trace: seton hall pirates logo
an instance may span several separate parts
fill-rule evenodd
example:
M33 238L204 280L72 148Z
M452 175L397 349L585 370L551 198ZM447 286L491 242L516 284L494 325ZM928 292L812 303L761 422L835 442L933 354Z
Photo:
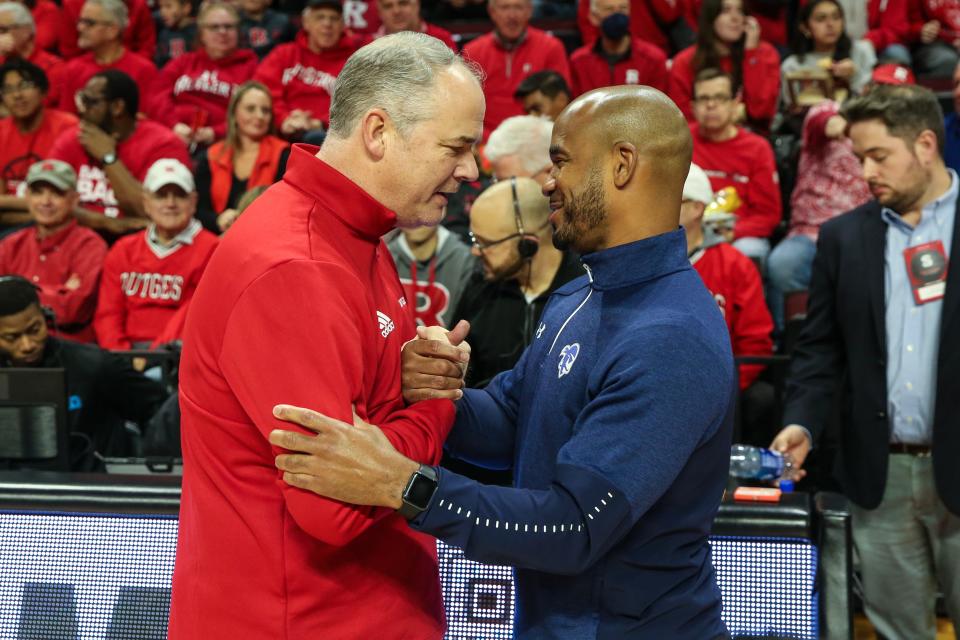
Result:
M569 373L579 353L580 347L579 343L575 343L564 346L560 354L560 358L558 368L558 379Z

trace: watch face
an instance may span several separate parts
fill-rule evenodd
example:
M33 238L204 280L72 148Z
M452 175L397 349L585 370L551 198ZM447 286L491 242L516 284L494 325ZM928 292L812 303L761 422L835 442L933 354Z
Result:
M404 497L405 501L419 509L426 509L436 489L437 485L436 481L418 472L414 477L408 491Z

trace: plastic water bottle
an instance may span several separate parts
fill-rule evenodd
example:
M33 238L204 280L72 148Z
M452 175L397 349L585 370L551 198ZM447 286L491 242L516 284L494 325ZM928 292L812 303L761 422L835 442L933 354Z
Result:
M762 481L776 480L789 477L793 465L789 455L763 448L746 445L735 444L731 447L730 462L730 475L734 477Z

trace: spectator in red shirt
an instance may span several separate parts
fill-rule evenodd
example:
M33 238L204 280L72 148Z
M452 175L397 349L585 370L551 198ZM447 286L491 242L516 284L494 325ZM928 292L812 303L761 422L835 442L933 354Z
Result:
M421 18L421 5L420 0L377 0L377 7L381 22L381 26L372 34L374 39L387 35L403 31L418 31L439 39L454 51L458 50L451 33L443 28L429 23Z
M145 217L141 183L149 167L159 158L177 158L185 164L191 163L186 147L172 132L163 125L147 120L138 120L136 115L139 103L139 91L132 79L121 71L111 69L97 74L87 82L79 97L82 109L78 128L66 130L56 141L50 153L51 157L66 161L77 171L80 200L83 206L111 218L124 217Z
M117 350L148 347L160 335L182 306L188 304L217 242L216 236L203 228L194 216L198 202L192 173L183 163L173 159L159 159L148 170L143 187L143 207L151 222L146 230L122 238L111 248L104 263L94 324L98 341L103 348Z
M762 278L753 261L723 240L722 234L711 228L708 234L703 227L712 227L714 221L707 221L704 215L706 206L713 201L713 189L705 172L697 164L692 164L683 189L680 222L685 231L690 262L716 301L727 324L734 356L769 356L773 354L772 330L774 325L765 300ZM773 391L771 384L757 379L765 368L761 365L751 364L738 366L740 392L744 393L741 405L745 426L754 427L759 413L772 409ZM771 433L763 433L744 438L748 442L767 443ZM718 220L719 226L725 224L722 220ZM772 420L762 423L772 425Z
M868 0L867 9L867 32L863 37L872 44L878 55L879 61L883 63L898 63L909 67L912 63L912 58L908 46L910 34L910 21L908 9L908 4L916 0Z
M0 193L21 195L18 189L31 165L47 156L59 134L77 124L77 118L73 115L44 106L44 97L48 91L48 79L42 69L20 58L13 58L0 66L0 91L4 107L10 115L0 121Z
M514 93L514 97L522 102L524 112L528 115L541 116L554 121L570 102L572 98L570 89L564 77L555 71L542 71L532 74L522 81Z
M155 55L156 39L155 23L147 0L118 0L126 7L128 18L122 30L122 42L131 51L151 61ZM59 49L64 57L71 58L81 55L86 48L80 41L83 35L79 33L81 27L80 20L86 0L63 0L63 9L62 28Z
M485 73L484 92L486 99L486 110L484 120L484 139L506 118L524 113L520 101L515 98L515 92L522 81L532 73L549 69L559 72L570 85L570 75L566 52L562 43L557 39L543 31L529 26L529 21L533 11L532 0L489 0L488 11L495 30L477 38L466 45L463 50L464 57L478 63Z
M677 0L630 0L630 32L636 37L657 47L666 55L671 52L671 43L667 33L679 20L685 20L683 12L688 2ZM592 4L587 0L581 0L578 4L577 22L584 44L590 46L602 35L599 26L591 18Z
M154 119L171 127L174 133L187 145L208 145L226 136L226 112L230 97L237 86L252 77L257 68L257 57L250 49L238 49L240 14L232 4L218 0L202 4L198 16L199 48L172 61L162 70L153 85L151 93L152 99L149 111Z
M548 178L552 167L549 151L553 125L551 121L542 117L525 115L512 117L505 120L492 132L484 149L484 154L491 166L493 176L498 181L507 180L512 177L526 177L534 179L542 186Z
M48 106L56 106L59 101L61 77L65 65L61 59L40 47L36 40L36 28L33 18L27 8L17 2L1 2L0 7L0 64L12 59L23 59L35 65L44 71L51 87L47 92L45 101Z
M773 151L766 139L737 125L735 119L740 106L740 94L730 75L714 68L699 73L695 83L694 108L696 122L691 128L693 136L693 161L709 175L714 192L730 185L735 188L742 203L737 212L734 247L762 265L770 251L769 237L781 220L782 206Z
M909 5L910 41L919 45L913 52L914 67L920 77L951 78L959 59L957 48L960 44L960 3L956 0L913 0Z
M303 30L298 34L295 42L281 45L265 58L254 78L269 87L273 101L275 121L279 123L281 134L289 139L303 138L305 142L321 143L324 129L329 119L330 102L337 76L349 57L361 44L361 39L344 31L343 8L338 0L310 0L303 12Z
M732 75L734 84L743 88L743 103L748 123L764 131L769 129L770 122L776 113L780 86L780 58L775 48L762 40L757 21L745 15L742 0L704 0L701 11L697 44L678 53L671 66L671 96L689 120L693 119L692 104L694 79L701 70L717 67Z
M240 86L232 96L228 110L227 139L216 143L201 155L197 163L196 178L198 197L197 217L206 228L217 233L225 231L239 215L239 202L245 193L258 186L268 186L282 179L289 153L289 143L273 135L273 110L268 89L259 82L251 81Z
M127 9L121 0L86 0L77 22L79 33L78 46L88 52L70 61L66 67L60 105L61 110L77 113L76 94L94 74L107 69L117 69L132 78L139 86L141 95L147 95L156 76L156 69L151 60L143 57L127 49L121 38L128 21Z
M570 63L574 97L591 90L607 86L629 84L643 84L667 93L669 86L669 79L666 56L663 51L630 33L630 0L590 0L590 22L600 28L600 36L593 45L586 45L576 50L571 56Z
M29 211L35 225L6 237L0 245L0 274L18 274L30 280L38 289L41 303L55 312L55 328L59 334L86 342L92 341L94 336L90 324L96 304L96 296L102 264L107 252L105 241L94 231L77 225L73 212L77 205L76 174L68 164L54 160L44 160L31 165L26 180L27 186L25 195Z
M35 41L37 46L44 50L53 52L57 50L61 29L62 20L61 9L58 4L50 0L26 0L22 3L31 11L36 29Z

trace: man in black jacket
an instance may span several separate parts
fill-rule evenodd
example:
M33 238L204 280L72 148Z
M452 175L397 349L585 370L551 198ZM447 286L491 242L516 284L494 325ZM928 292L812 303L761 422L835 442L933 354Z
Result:
M68 401L68 427L71 434L83 434L71 437L71 458L77 467L91 468L90 455L83 456L85 448L106 455L131 455L123 426L123 419L143 425L156 412L164 396L161 385L135 371L127 359L94 346L48 336L47 323L35 287L27 280L19 276L2 276L0 280L0 362L3 366L61 368L65 370ZM87 447L76 446L77 439L87 441Z
M936 636L934 606L938 581L954 624L960 623L960 386L960 272L947 268L951 247L957 244L958 175L945 167L943 116L933 93L913 86L888 86L851 101L843 108L856 154L862 159L864 175L876 200L823 224L814 261L807 320L797 346L789 382L783 429L771 446L790 453L799 466L829 421L837 399L841 408L838 478L851 502L854 542L860 555L866 613L882 638L931 639Z
M472 250L482 263L482 273L477 273L468 285L451 318L451 327L464 318L471 323L470 340L473 352L466 383L469 387L483 387L498 373L513 368L525 348L534 338L542 311L551 293L560 286L585 273L578 259L555 248L551 239L549 201L542 195L540 185L530 178L513 178L496 184L484 191L474 204L470 216Z

